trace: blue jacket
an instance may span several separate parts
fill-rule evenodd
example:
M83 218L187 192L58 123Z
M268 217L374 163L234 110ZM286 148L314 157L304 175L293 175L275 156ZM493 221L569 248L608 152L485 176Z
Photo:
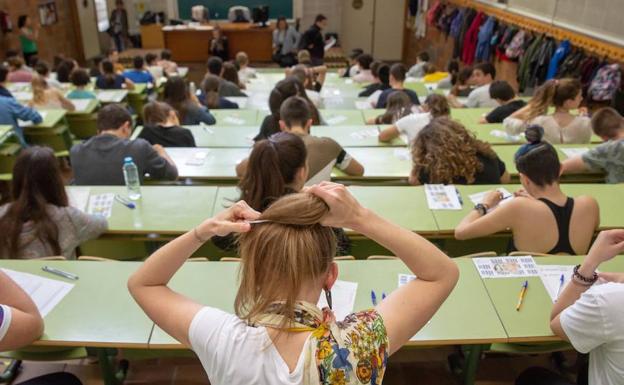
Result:
M491 53L491 42L497 22L494 17L490 16L484 24L480 27L478 35L478 41L476 49L475 60L478 61L489 61Z
M41 123L43 119L39 113L35 110L20 104L12 97L0 96L0 125L11 125L14 127L18 127L18 119L25 121L31 121L36 124Z
M559 45L555 52L550 61L546 79L547 80L553 79L556 75L560 64L565 58L569 53L571 49L570 40L563 40Z

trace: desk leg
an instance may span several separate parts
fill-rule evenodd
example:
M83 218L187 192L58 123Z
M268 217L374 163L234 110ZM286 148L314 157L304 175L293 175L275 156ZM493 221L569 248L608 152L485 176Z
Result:
M121 360L117 368L115 368L115 358L117 354L117 349L112 349L102 348L97 350L98 357L103 379L105 385L120 385L124 382L128 369L128 360Z
M482 353L487 347L483 345L469 345L462 347L465 353L465 359L462 372L463 380L463 385L472 385L475 383L476 375L481 357Z

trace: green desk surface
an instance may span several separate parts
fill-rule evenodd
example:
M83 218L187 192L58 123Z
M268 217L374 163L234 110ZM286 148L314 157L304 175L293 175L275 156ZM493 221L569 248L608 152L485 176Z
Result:
M134 87L132 90L128 90L128 94L131 95L138 95L143 94L147 92L147 84L143 83L136 83L135 82Z
M322 109L359 109L356 103L361 102L365 102L367 98L362 98L355 96L344 97L340 96L336 97L331 96L322 98Z
M484 284L509 338L509 342L543 342L560 340L551 331L549 322L550 314L553 304L539 277L530 277L528 281L528 288L521 310L516 312L516 306L520 289L526 278L501 278L483 279ZM536 257L536 263L547 265L553 264L575 265L581 262L583 257L577 256L557 256L553 257ZM618 256L613 260L599 266L601 271L624 271L624 256Z
M38 124L30 126L28 127L45 128L52 128L56 126L65 117L67 112L61 109L51 109L47 110L41 110L46 112L46 115L42 122Z
M352 110L325 109L320 111L321 116L328 126L345 125L361 125L365 124L363 116L361 110Z
M114 202L111 216L108 220L109 224L108 234L177 234L184 233L200 223L212 214L217 191L217 187L201 186L141 186L142 198L134 204L138 207L130 209L116 201ZM68 186L68 190L89 188L89 195L108 193L114 193L127 196L126 186Z
M416 92L420 99L421 98L423 98L427 96L430 92L427 86L424 82L418 81L414 82L410 81L411 82L405 82L404 86L406 89L410 89Z
M66 115L70 116L74 117L74 116L78 117L79 116L92 114L98 107L100 102L96 99L91 99L88 104L86 108L83 110L70 112L69 110Z
M139 267L139 263L129 262L94 262L72 261L0 260L0 267L37 275L76 284L69 293L45 318L45 332L42 338L32 345L49 346L66 346L146 348L154 324L143 312L131 297L126 286L127 279ZM41 268L46 265L79 275L79 280L73 281L43 272Z
M228 109L213 109L209 111L215 118L217 123L216 124L220 126L248 126L255 125L259 114L260 113L256 110Z
M454 291L428 324L415 335L408 345L433 346L455 344L475 344L487 342L506 341L507 337L471 260L457 261L461 272L459 282ZM192 264L186 264L174 277L170 285L175 289L201 303L232 313L237 284L238 263L214 262ZM399 260L383 260L381 261L339 261L339 280L359 282L353 311L358 311L371 308L370 291L374 290L378 293L391 293L397 286L399 273L409 273L409 269ZM156 326L150 340L150 349L183 349L182 345Z
M358 125L354 126L313 126L311 129L311 134L316 136L325 137L329 137L335 140L344 147L405 147L406 145L403 139L397 138L389 143L380 142L377 136L370 136L369 131L375 130L379 131L379 127L375 125Z
M364 109L366 110L362 110L362 112L364 116L364 120L367 121L367 120L375 118L380 115L384 114L386 110L384 109Z
M363 177L350 177L335 168L332 174L336 179L354 180L395 179L406 180L410 174L412 165L410 160L405 160L396 155L398 151L404 151L407 149L388 147L348 147L344 149L353 157L364 166L365 171Z
M124 101L128 95L128 90L94 90L94 92L101 103L120 103Z
M10 125L0 125L0 144L3 143L10 137L12 130L13 127Z
M170 147L165 149L173 160L178 169L179 178L188 178L202 180L233 180L238 179L236 175L235 168L236 164L248 157L251 148L172 148ZM187 164L195 158L195 153L205 153L206 157L201 165L197 165Z

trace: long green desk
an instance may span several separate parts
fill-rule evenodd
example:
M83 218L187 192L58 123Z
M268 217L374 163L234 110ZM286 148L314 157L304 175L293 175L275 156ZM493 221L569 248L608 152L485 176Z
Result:
M251 126L256 124L259 114L258 110L230 109L213 109L209 111L215 118L218 126ZM258 130L259 126L255 128Z
M179 179L189 179L197 181L201 181L234 183L239 179L236 175L235 168L236 164L248 157L251 148L173 148L169 147L165 149L178 168ZM195 163L196 154L206 154L202 163L197 165L188 163Z
M456 260L461 271L459 283L453 292L429 323L415 335L408 345L430 346L464 344L476 344L507 341L507 337L492 306L474 266L470 260ZM187 264L173 277L171 287L197 301L232 313L237 284L238 263L208 262L209 263ZM399 260L385 260L383 261L339 261L339 279L358 282L357 294L354 307L355 311L372 308L370 293L373 289L378 293L389 293L397 288L399 272L409 274L409 269ZM184 349L184 347L158 327L155 327L148 346L153 349Z
M99 101L96 99L87 99L88 103L84 109L72 111L67 111L67 116L70 117L80 117L84 115L88 115L94 113L96 109L97 109L99 105ZM76 100L69 100L73 102Z
M25 127L27 128L51 129L63 124L64 123L64 119L67 113L65 110L59 109L47 109L43 110L40 110L40 112L45 112L45 116L42 122L38 124L31 125Z
M321 116L328 126L349 125L347 126L361 125L365 124L364 118L362 112L359 110L348 109L344 110L334 109L325 109L320 111Z
M93 90L100 102L104 104L113 103L121 103L127 100L128 94L128 90Z

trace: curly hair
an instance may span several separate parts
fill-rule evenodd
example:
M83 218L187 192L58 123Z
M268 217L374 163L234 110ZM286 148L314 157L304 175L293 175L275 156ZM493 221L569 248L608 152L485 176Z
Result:
M424 171L429 177L428 183L454 184L457 178L464 178L468 184L474 183L476 174L483 170L483 165L478 158L478 154L494 159L498 157L489 144L479 140L461 124L446 117L441 117L433 120L421 131L414 141L412 147L412 156L413 162L412 175L419 178Z

